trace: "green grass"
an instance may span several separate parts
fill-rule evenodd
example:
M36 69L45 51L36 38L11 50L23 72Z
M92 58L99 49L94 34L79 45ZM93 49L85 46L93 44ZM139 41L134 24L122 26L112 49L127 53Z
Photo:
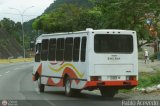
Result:
M158 84L160 84L160 71L155 71L157 72L152 73L154 72L147 73L149 72L143 72L139 73L139 82L138 80L139 83L137 87L140 88L142 88L155 85Z
M155 71L157 72L143 72L139 73L139 78L138 83L139 83L137 87L135 88L143 88L156 85L159 84L160 84L160 71ZM133 90L131 89L127 90L125 89L121 89L123 90L119 90L119 92L124 93L130 92Z
M33 58L28 58L22 59L24 58L19 58L17 59L0 59L0 64L14 63L23 62L29 62L33 61Z

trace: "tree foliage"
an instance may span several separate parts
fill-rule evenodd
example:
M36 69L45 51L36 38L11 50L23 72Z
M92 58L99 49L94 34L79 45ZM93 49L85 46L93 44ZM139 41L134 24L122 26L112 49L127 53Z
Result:
M58 8L63 4L72 4L77 6L78 7L83 7L88 8L92 7L92 2L91 4L90 0L55 0L57 1L53 1L55 2L51 4L45 11L45 13L48 13L53 11Z
M19 42L21 42L21 23L19 22L15 23L15 22L7 18L4 18L4 19L0 21L0 28L5 30L13 37Z
M59 0L55 6L51 5L54 7L54 12L53 10L52 12L50 7L49 10L51 12L48 12L35 20L33 24L33 28L37 30L42 30L49 33L52 32L61 32L72 31L83 30L87 28L100 29L124 29L135 30L137 31L138 39L143 39L150 40L154 38L149 35L152 35L148 32L153 25L156 31L160 26L160 7L159 9L160 1L158 0L89 0L93 3L90 8L86 8L73 4L73 0L68 1L66 4L61 5L59 4L63 2L66 0ZM146 17L146 14L154 14L154 18L148 17ZM153 20L152 21L149 25L146 21L149 19Z
M45 14L35 20L32 25L34 29L39 30L37 29L44 30L46 32L58 32L73 31L85 29L87 27L98 28L98 24L100 21L101 16L102 16L100 11L91 10L81 7L77 7L76 5L70 4L64 4L62 5L54 11L48 14Z
M101 10L104 15L106 19L105 20L105 28L125 29L129 29L136 30L140 35L139 37L145 38L145 36L143 36L145 32L144 29L144 24L146 23L146 19L145 14L148 13L155 13L155 15L158 15L160 10L160 9L158 6L160 3L158 0L93 0L97 7Z

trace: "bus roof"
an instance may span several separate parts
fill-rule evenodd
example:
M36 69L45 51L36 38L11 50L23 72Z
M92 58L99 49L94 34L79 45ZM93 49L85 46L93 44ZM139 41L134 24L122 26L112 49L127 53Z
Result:
M54 36L60 35L73 34L83 33L87 33L87 31L79 31L75 32L70 32L58 33L45 34L43 34L39 37L41 37Z
M131 30L127 30L113 29L100 29L94 30L91 28L87 28L87 29L83 31L69 32L58 33L44 34L41 35L37 38L36 43L41 43L42 39L46 37L55 36L65 35L72 34L78 34L83 33L96 32L107 31L107 33L111 33L118 32L118 33L123 32L130 32L135 33L135 31Z

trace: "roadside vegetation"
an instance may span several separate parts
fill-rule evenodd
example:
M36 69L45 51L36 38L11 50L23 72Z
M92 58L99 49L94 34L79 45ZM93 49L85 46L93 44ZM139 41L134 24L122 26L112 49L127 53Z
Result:
M25 62L29 62L33 61L33 58L24 58L26 59L22 58L17 58L19 59L0 59L0 64L5 64L12 63Z
M138 82L138 86L135 87L135 88L131 89L127 90L125 89L118 91L122 93L132 92L133 90L133 89L137 88L135 89L139 88L137 89L147 88L145 87L150 87L160 84L160 69L158 72L158 70L154 72L140 72L139 75Z
M159 84L160 84L160 71L155 71L157 72L140 72L139 75L139 83L137 87L138 88L142 88L152 86Z
M50 10L44 13L44 14L37 18L35 20L32 25L33 29L47 33L60 32L64 32L84 30L87 28L100 29L123 29L136 30L138 37L138 41L141 40L146 40L145 44L149 42L153 42L159 34L160 24L160 11L159 6L160 2L159 1L147 0L140 0L142 1L134 0L127 0L123 1L117 0L83 0L83 5L84 3L85 5L85 1L88 6L80 5L76 5L81 3L82 1L78 0L68 0L68 2L65 1L67 0L57 0L47 9ZM139 44L138 46L139 48L144 44Z
M66 32L84 30L87 28L100 29L120 29L135 30L137 33L138 39L138 46L139 48L145 44L149 42L151 42L155 41L160 34L160 11L159 4L160 6L160 1L156 0L121 0L57 0L49 6L42 15L28 22L24 22L25 38L25 48L28 49L30 48L30 41L31 41L35 40L37 36L42 33L43 33ZM15 23L15 22L7 18L2 19L4 20L0 20L0 29L6 30L6 32L8 32L11 37L15 38L18 43L22 46L22 34L21 30L22 24L19 22ZM144 44L140 44L139 41L142 41L140 40L145 40ZM0 43L2 42L1 40Z

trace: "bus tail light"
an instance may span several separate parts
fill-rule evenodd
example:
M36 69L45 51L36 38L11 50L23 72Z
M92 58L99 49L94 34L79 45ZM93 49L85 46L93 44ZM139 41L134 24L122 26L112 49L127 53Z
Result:
M136 76L126 76L126 80L136 80Z
M101 81L101 76L92 76L90 77L91 81Z

